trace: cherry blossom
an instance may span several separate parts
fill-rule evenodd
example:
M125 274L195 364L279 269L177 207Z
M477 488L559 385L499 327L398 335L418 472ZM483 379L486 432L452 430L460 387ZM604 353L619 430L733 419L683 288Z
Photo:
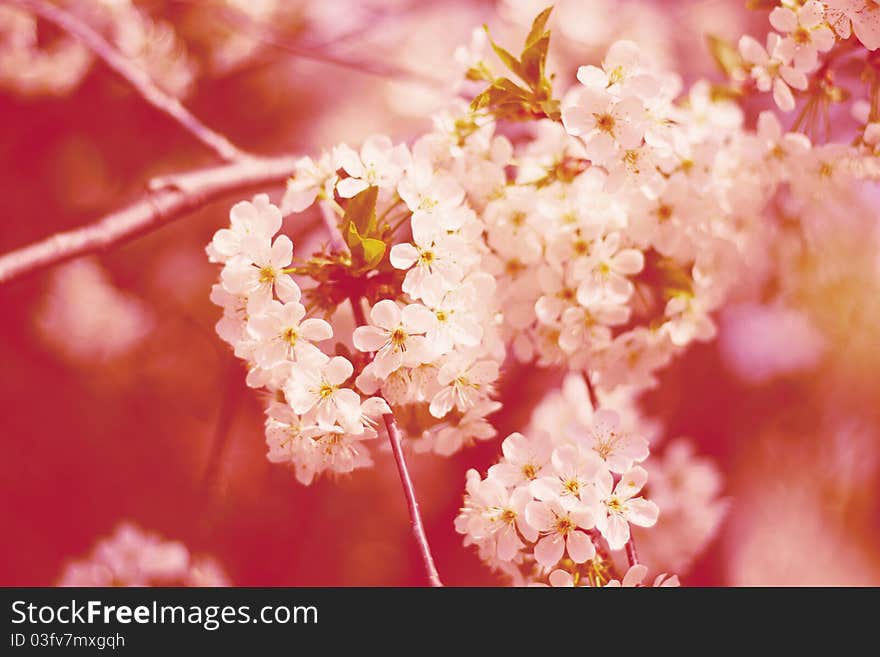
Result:
M633 96L621 100L585 87L569 99L563 109L563 122L569 133L583 138L586 156L594 162L601 164L610 160L618 149L627 150L639 147L644 133L644 106L638 98Z
M383 379L402 366L418 365L430 359L430 346L424 334L435 329L437 321L436 316L422 304L410 304L401 309L393 300L382 300L372 307L370 314L371 325L356 328L353 337L355 346L362 351L375 353L373 365L376 376Z
M359 154L345 144L336 147L333 156L337 166L345 171L349 177L338 181L335 188L341 197L349 199L372 185L382 188L395 187L403 172L403 168L410 154L404 145L394 146L388 137L379 135L366 139Z
M230 261L222 272L221 279L226 290L234 294L243 294L271 298L274 291L283 301L298 301L301 295L300 289L285 270L291 264L293 255L293 242L285 235L278 235L272 244L249 244L246 252Z
M595 547L587 534L580 530L591 529L594 525L594 516L587 505L577 501L568 503L565 507L557 498L544 501L530 501L525 508L525 517L529 525L539 532L541 537L535 545L534 556L538 564L546 568L554 566L566 553L576 563L583 563L595 556Z
M648 475L646 470L637 465L621 476L620 480L614 487L612 475L608 472L600 474L596 484L604 511L595 516L595 526L607 541L612 550L622 549L630 537L630 524L642 527L649 527L656 523L659 511L656 504L641 497L635 497L646 483Z
M315 199L332 198L332 193L338 179L330 154L325 153L316 161L309 157L304 157L297 161L294 167L294 173L287 183L285 193L281 203L281 212L285 214L302 212L314 203Z
M298 302L293 301L283 304L271 299L257 314L253 314L248 318L247 331L258 343L254 350L254 358L260 367L269 367L283 360L306 360L314 357L321 353L318 347L311 343L330 339L333 334L332 328L326 321L315 318L304 319L307 308Z
M834 34L825 22L824 17L825 9L822 3L817 0L810 0L801 6L792 8L785 6L776 7L771 12L769 18L771 25L780 32L787 34L795 49L794 60L795 68L802 71L809 71L816 67L819 52L826 52L834 46Z
M643 437L631 434L623 430L620 426L620 416L616 411L605 409L600 409L595 412L590 438L586 439L593 451L601 457L611 472L621 474L629 470L633 465L646 459L649 453L648 442Z
M767 92L772 88L774 101L781 110L788 112L794 109L795 103L790 87L801 90L807 89L807 78L803 71L796 66L791 65L796 50L794 41L784 39L774 32L767 35L766 49L753 38L747 35L742 37L739 43L739 49L744 59L752 65L751 74L755 80L759 90Z
M824 0L829 21L834 29L842 39L847 39L853 32L856 37L870 52L880 48L880 9L874 0Z
M284 388L284 393L294 412L301 415L315 409L317 423L323 427L332 428L337 422L348 430L360 426L361 410L361 399L357 392L349 388L339 387L353 374L353 367L350 361L342 357L328 358L324 357L294 364L288 381Z
M261 194L254 197L253 202L242 201L234 205L230 212L230 228L217 230L209 247L212 261L224 262L233 257L247 254L268 244L281 228L282 220L281 211L275 206L271 204L267 195Z

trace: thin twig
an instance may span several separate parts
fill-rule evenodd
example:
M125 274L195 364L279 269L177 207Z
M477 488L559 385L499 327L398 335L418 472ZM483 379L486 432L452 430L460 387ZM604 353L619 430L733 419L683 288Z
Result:
M149 186L150 190L142 199L85 226L53 235L28 246L17 249L0 256L0 284L83 255L102 251L154 230L228 194L238 193L255 187L282 182L291 175L297 158L286 156L273 158L253 158L234 163L168 176L153 181Z
M223 378L223 386L209 454L204 472L203 487L206 493L210 492L220 473L224 454L230 437L232 424L244 389L241 380L241 371L236 358L230 353L228 357Z
M584 369L583 374L583 378L586 385L590 400L594 411L599 410L599 403L597 395L594 387L591 380L590 373Z
M393 414L387 413L383 417L389 438L406 499L414 536L418 544L431 586L438 587L443 586L436 568L422 521L414 488L403 453L400 433Z
M233 145L227 138L208 127L181 104L177 99L160 89L146 73L87 24L71 13L44 0L8 0L13 4L44 19L78 39L111 69L130 84L144 100L176 122L223 161L230 162L248 157L248 154Z
M400 431L393 413L385 413L383 417L405 496L414 536L418 545L431 586L438 587L443 586L436 568L422 520L414 487L404 455ZM355 326L365 326L366 322L360 298L353 296L349 298L355 318Z
M364 74L416 83L431 87L444 83L438 77L389 63L369 60L359 56L345 56L328 51L326 47L331 43L303 44L292 43L277 35L276 30L263 22L256 20L245 12L228 6L222 6L215 9L216 14L236 29L268 46L284 51L295 57L318 62Z

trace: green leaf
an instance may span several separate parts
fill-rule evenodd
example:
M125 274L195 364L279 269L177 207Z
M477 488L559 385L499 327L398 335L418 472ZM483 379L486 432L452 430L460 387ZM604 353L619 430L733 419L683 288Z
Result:
M530 93L506 78L497 78L492 84L474 98L470 106L474 111L485 108L492 108L514 103L519 104L530 99Z
M534 20L532 26L525 43L527 49L533 45L537 41L545 35L545 27L553 8L553 4L539 14Z
M386 249L386 243L381 240L373 238L367 238L363 240L364 266L368 269L372 269L378 265L383 259Z
M347 226L345 237L347 243L351 249L353 270L360 273L373 269L382 261L387 247L384 241L371 237L366 237L359 232L355 223L351 222Z
M376 218L376 206L378 194L378 188L373 185L358 194L349 201L343 217L343 231L347 231L352 224L356 226L357 230L360 234L369 235L375 232Z
M550 35L548 31L545 34L526 48L523 52L521 57L522 77L533 89L538 90L545 79L545 64L549 45Z
M494 42L490 36L488 26L483 25L489 40L489 42L493 50L502 62L511 72L525 80L523 76L523 70L519 60L508 51Z

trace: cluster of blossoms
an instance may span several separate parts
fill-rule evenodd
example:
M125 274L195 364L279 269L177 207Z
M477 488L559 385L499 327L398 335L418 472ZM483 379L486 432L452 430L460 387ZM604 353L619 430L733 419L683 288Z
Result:
M854 183L877 170L878 85L863 113L864 135L853 144L815 144L802 132L786 132L773 111L761 111L752 130L735 96L700 80L684 94L679 76L654 70L631 41L612 44L601 66L582 66L575 86L558 102L543 69L548 38L546 11L535 22L520 59L488 40L472 45L466 78L491 84L468 105L458 101L434 118L433 129L408 145L377 134L356 150L344 144L298 163L279 208L264 194L232 207L230 227L219 230L206 251L223 269L211 299L225 310L216 330L248 367L247 384L270 392L266 430L270 461L290 464L304 484L325 472L344 473L371 463L367 442L396 422L413 448L447 454L496 434L487 417L501 407L495 388L508 356L536 367L570 371L560 398L555 392L535 412L532 428L502 442L503 457L485 476L469 471L465 505L455 525L487 562L520 584L589 585L641 583L648 571L636 563L633 535L657 524L658 544L647 549L655 567L683 568L713 534L723 514L718 474L681 443L672 444L661 459L646 460L656 428L638 417L636 394L656 384L656 372L691 343L715 337L713 313L735 294L772 281L773 237L784 233L783 219L821 205L821 197L851 196ZM788 3L771 12L772 25L788 36L772 35L769 53L745 38L741 49L758 90L771 90L784 110L794 98L787 86L810 88L807 72L838 45L822 2ZM292 241L280 232L283 216L307 211L315 205L331 232L331 245L295 263ZM669 508L669 519L659 523L659 505L643 496L649 468L656 468L656 498ZM525 86L493 72L488 46ZM625 575L617 563L625 547L631 568ZM507 121L529 121L523 130L508 130Z
M465 543L475 545L483 561L511 578L514 585L593 586L619 585L623 567L620 552L640 532L639 546L649 546L652 568L684 567L711 537L721 518L723 507L718 500L719 479L711 464L694 460L686 442L669 445L648 487L647 465L655 465L649 457L649 440L657 436L657 428L637 415L631 390L620 388L613 394L600 396L601 409L593 410L585 380L571 373L565 380L561 390L549 393L536 408L526 434L511 434L502 443L503 456L482 479L476 470L468 471L465 502L456 522L456 529L465 536ZM648 489L674 514L663 518L664 537L679 550L673 554L654 549L653 534L661 507L644 497ZM640 584L648 569L631 561L622 585ZM665 582L661 573L655 586Z
M771 91L776 105L785 112L790 112L797 106L792 90L806 91L810 85L809 76L825 65L821 56L832 50L838 40L845 41L853 34L868 51L876 50L880 45L880 12L875 0L782 0L768 15L773 30L766 36L766 47L751 36L745 35L739 40L739 51L744 61L744 68L760 92Z
M210 558L193 556L183 543L163 539L157 535L145 532L130 523L122 523L109 538L100 540L86 559L72 562L66 566L58 581L58 586L77 587L111 586L132 587L155 586L191 586L195 587L230 586L229 580L218 563Z
M300 288L290 275L294 244L285 234L275 237L282 224L281 211L264 195L258 195L253 202L236 203L231 212L231 228L218 231L208 249L212 260L224 263L220 284L215 285L210 298L224 309L224 315L217 326L218 334L234 347L236 355L246 360L249 366L248 385L269 390L277 397L267 410L266 431L270 460L295 464L298 479L307 484L322 471L347 472L371 463L362 441L375 438L377 419L390 410L381 398L364 399L350 386L343 385L353 376L353 364L343 356L327 356L317 344L333 337L333 328L324 320L308 316Z

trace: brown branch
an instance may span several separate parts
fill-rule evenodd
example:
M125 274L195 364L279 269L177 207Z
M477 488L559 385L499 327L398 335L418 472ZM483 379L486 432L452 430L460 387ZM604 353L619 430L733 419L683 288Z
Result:
M406 499L414 536L419 546L422 558L431 586L438 587L443 586L436 568L422 521L414 488L404 456L401 441L401 435L393 414L387 413L383 417L397 466Z
M288 53L295 57L326 64L364 74L416 83L432 87L443 84L443 80L438 77L393 64L365 59L359 56L345 56L328 51L326 47L337 41L336 39L322 44L292 43L283 39L273 27L255 19L242 10L226 6L217 6L213 11L231 26L263 44Z
M78 39L111 69L130 84L145 101L176 122L223 161L230 162L248 157L248 154L233 145L227 138L208 127L181 104L177 99L163 91L154 83L146 72L136 65L93 29L74 15L44 0L8 0L13 4L49 22Z
M282 182L291 175L297 158L296 157L252 158L229 164L164 177L152 181L149 192L140 200L101 219L85 226L56 234L35 243L0 256L0 284L32 272L84 255L102 251L154 230L189 213L218 198L264 185Z

